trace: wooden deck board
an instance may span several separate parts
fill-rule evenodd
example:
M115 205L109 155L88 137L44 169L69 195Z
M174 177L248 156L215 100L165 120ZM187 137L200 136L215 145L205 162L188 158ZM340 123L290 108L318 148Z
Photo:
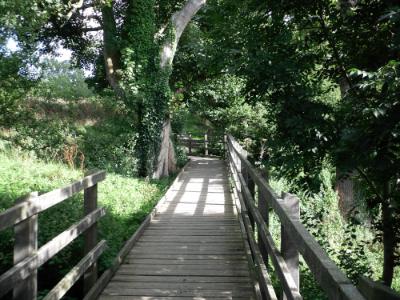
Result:
M130 300L209 299L254 299L254 292L252 288L248 263L245 253L243 239L233 202L229 190L228 182L223 162L219 160L195 158L184 171L179 180L167 193L167 199L128 255L124 262L104 290L99 299L108 300Z

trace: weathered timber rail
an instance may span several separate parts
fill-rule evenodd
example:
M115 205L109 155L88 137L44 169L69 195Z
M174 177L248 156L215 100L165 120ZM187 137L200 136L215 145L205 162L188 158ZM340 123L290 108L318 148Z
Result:
M283 290L282 299L301 299L299 265L299 255L301 254L316 280L327 295L329 299L352 300L360 300L364 299L371 300L399 300L400 296L390 289L382 284L363 277L359 278L359 289L355 286L333 262L300 221L299 199L294 195L283 193L280 198L272 189L265 178L247 159L247 153L235 140L232 136L226 136L227 145L227 159L234 187L234 193L237 204L241 225L246 233L252 255L253 262L257 273L260 290L263 299L281 299L276 294L272 286L268 266L269 258L273 265L276 275L279 280ZM269 212L273 210L281 222L281 250L278 249L269 231Z
M192 155L195 154L199 155L204 154L204 156L207 156L211 153L218 153L225 151L223 137L213 136L205 132L202 139L194 138L193 139L192 134L182 135L177 136L177 141L178 139L179 144L187 148L188 155ZM194 150L198 151L194 153Z
M15 205L0 214L0 231L13 226L15 239L14 248L14 266L6 272L0 276L0 298L12 290L14 300L33 300L37 298L37 269L67 246L80 235L84 233L84 251L85 255L79 262L47 295L44 299L49 300L61 299L80 277L84 274L84 291L89 291L97 280L97 260L104 250L106 245L104 239L97 244L97 222L105 213L105 209L97 207L97 183L105 179L105 171L95 171L82 179L65 187L40 195L36 191L18 200ZM55 205L84 190L84 217L38 249L38 214Z

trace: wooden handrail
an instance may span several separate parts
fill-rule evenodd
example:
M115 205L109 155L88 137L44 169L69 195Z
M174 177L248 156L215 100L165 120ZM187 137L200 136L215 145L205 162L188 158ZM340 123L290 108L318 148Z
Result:
M17 200L15 205L0 214L0 230L14 225L15 238L14 253L14 266L0 276L0 298L13 289L13 299L37 299L37 269L57 254L80 235L85 232L85 256L59 283L49 294L45 299L60 299L85 272L85 290L89 290L97 279L97 270L95 266L98 258L105 249L105 240L97 242L97 229L96 225L99 219L105 215L105 208L97 208L97 183L105 179L105 171L97 171L65 187L40 195L36 192L29 195L21 200ZM37 214L69 198L84 189L85 211L85 216L37 250L37 237L38 229Z
M221 139L217 141L213 140L213 137L211 136L206 132L204 134L204 138L200 139L201 138L193 138L191 134L187 135L179 135L177 136L178 142L187 147L188 149L188 154L191 155L193 154L193 150L197 148L205 150L204 151L204 156L208 156L210 151L219 149L221 149L215 146L218 145L224 146L225 144L223 140Z
M278 276L284 288L287 292L288 298L292 300L298 300L302 299L298 289L286 263L276 246L272 238L260 213L251 200L252 197L250 192L245 183L243 176L238 170L237 165L233 163L233 169L237 176L241 185L241 197L243 197L241 207L246 207L246 209L242 215L245 224L247 223L252 224L248 215L252 215L256 222L260 233L261 239L270 255ZM246 226L247 234L249 238L254 236L252 227ZM248 228L252 229L250 234ZM231 153L229 153L230 158L232 159ZM264 286L262 282L260 286ZM271 299L274 295L270 295Z
M295 268L284 254L285 249L281 250L282 254L277 249L268 230L268 224L264 221L269 218L260 213L259 207L263 207L265 213L265 207L271 207L279 218L283 229L282 239L288 239L284 242L291 244L291 249L295 248L303 257L317 281L330 299L365 300L361 293L334 263L304 226L298 218L294 217L287 203L289 200L278 197L257 169L256 170L246 158L247 154L231 135L227 135L227 155L230 165L236 191L243 198L241 206L245 206L246 210L242 212L244 219L254 220L254 224L260 237L258 243L259 249L265 249L273 262L275 269L283 287L285 299L301 299L298 287L298 283L293 286L295 282L293 275L297 271ZM258 203L258 208L254 199L254 195L248 186L249 178L257 188L259 196L259 200L266 201L266 203ZM273 295L268 294L266 299L272 299ZM254 228L247 226L247 231L251 229L255 232ZM269 292L264 289L265 296ZM292 257L295 253L290 254Z
M34 197L32 197L25 201L19 203L1 213L0 214L0 231L6 228L16 224L53 206L69 198L75 194L83 190L91 187L105 179L105 171L98 171L87 176L81 180L75 182L65 187Z

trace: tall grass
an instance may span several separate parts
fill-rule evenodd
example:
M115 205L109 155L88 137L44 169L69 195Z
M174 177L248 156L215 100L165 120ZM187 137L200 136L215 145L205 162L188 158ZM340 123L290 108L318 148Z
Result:
M105 181L99 183L98 199L99 205L106 208L106 216L100 221L99 230L99 238L107 240L108 248L99 260L100 271L108 267L124 243L135 231L142 221L151 210L164 193L172 179L166 179L159 181L150 181L134 178L129 178L109 172ZM7 150L0 152L0 212L12 206L18 198L32 191L45 192L67 185L72 182L83 177L83 171L71 169L62 164L41 161L21 152ZM39 215L39 247L80 219L83 214L83 195L81 193L47 210ZM39 288L45 290L53 285L75 264L82 258L82 239L79 238L56 256L39 271ZM0 232L0 275L12 265L13 233L10 229Z

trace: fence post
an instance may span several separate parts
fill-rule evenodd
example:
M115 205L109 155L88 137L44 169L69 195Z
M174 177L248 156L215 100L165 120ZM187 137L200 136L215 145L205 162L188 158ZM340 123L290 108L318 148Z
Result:
M225 160L228 156L226 152L228 151L227 150L227 136L225 133L223 136L223 153Z
M298 288L300 287L299 282L300 277L299 274L299 254L293 242L287 232L285 228L281 225L281 252L284 259L288 267L289 271L293 278L295 283ZM286 209L289 216L292 220L299 220L300 216L300 212L299 199L294 195L287 193L282 193L282 204ZM283 300L286 300L287 298L285 294L283 294Z
M258 189L258 207L261 215L267 226L268 229L269 227L269 207L268 198L264 191L259 188ZM258 235L258 239L260 248L260 252L263 258L266 265L267 267L269 262L267 249L261 237L260 232ZM264 179L268 181L266 174L262 169L261 174Z
M207 132L205 132L204 137L205 154L205 156L208 156L208 137Z
M26 258L32 255L37 251L38 245L38 220L37 215L34 215L14 226L14 232L15 238L13 259L14 265ZM34 270L31 276L15 285L13 289L13 299L16 300L32 299L33 300L37 298L37 270ZM19 203L23 202L38 196L38 192L33 192L28 195L15 201Z
M255 186L254 182L250 176L248 171L247 168L246 164L242 163L241 164L241 172L247 187L249 190L252 197L253 202L254 201L255 191ZM250 222L253 230L254 232L255 227L255 223L253 215L250 213L249 212L249 216ZM248 156L248 152L247 151L243 149L241 152L242 156L247 160ZM249 199L250 201L252 200L250 199Z
M193 154L192 153L192 136L193 135L189 134L189 147L188 145L189 149L189 155Z
M97 209L97 183L91 187L84 190L84 214L86 215ZM84 255L88 254L97 244L97 222L85 231L84 236ZM93 266L88 268L84 275L84 294L86 294L97 281L97 261L91 265ZM85 175L87 176L93 172L89 172Z

